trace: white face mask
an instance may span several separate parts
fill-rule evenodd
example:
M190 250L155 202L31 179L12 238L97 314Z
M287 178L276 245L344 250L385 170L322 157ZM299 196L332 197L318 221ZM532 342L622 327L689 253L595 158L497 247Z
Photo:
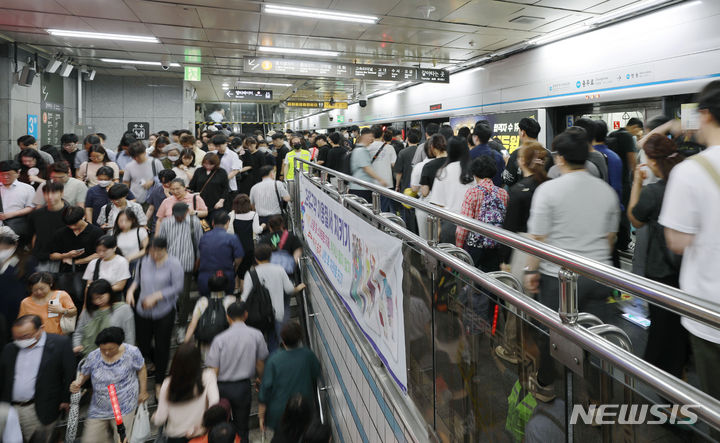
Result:
M170 161L174 162L180 159L180 156L178 155L170 155L167 157Z
M16 249L15 247L8 249L0 250L0 264L8 259L15 253Z
M19 347L21 349L25 349L37 343L38 339L34 338L30 338L28 339L16 340L14 341L15 345Z
M104 188L110 185L111 181L112 180L99 180L98 183L98 185Z

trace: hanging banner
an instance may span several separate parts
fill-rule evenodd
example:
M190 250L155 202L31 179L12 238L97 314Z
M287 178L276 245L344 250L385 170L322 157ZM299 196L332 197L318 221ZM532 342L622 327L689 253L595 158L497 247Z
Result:
M403 391L407 390L407 377L404 330L402 280L402 241L375 228L334 200L310 182L304 175L300 174L300 203L303 235L310 250L347 309Z
M450 118L450 125L455 132L462 127L468 127L472 130L476 122L482 120L487 120L493 130L492 138L500 141L510 154L519 147L519 123L522 118L526 118L537 119L537 110L531 110L529 111L523 111L493 114L461 116Z

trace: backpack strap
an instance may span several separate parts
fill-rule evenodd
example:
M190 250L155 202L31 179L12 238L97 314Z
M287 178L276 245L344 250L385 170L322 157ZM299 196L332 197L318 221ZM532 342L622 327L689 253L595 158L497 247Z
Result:
M373 157L371 161L371 165L376 160L383 150L387 143L383 143L383 144L378 150Z
M691 159L699 164L708 174L713 180L720 189L720 173L716 170L712 164L707 158L703 156L695 155Z
M277 250L282 250L289 236L289 231L287 230L285 230L282 235L279 244L278 242Z
M139 233L141 228L139 227L137 228L136 229L136 234L138 246L138 250L142 250L142 244Z
M105 220L109 225L109 214L111 211L112 207L112 203L113 202L109 201L108 202L105 206Z
M153 177L157 176L157 172L155 162L155 158L152 158L151 161L151 165L153 176Z
M197 250L197 241L195 237L194 230L194 220L195 216L191 215L189 218L190 230L190 234L193 250L193 260L197 259L196 258Z
M101 258L97 258L95 261L95 267L93 273L93 281L97 281L99 278L100 264L102 260Z

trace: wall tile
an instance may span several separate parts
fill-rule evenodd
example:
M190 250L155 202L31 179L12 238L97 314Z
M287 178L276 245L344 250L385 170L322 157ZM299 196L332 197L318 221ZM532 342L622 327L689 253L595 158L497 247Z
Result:
M150 117L155 115L153 107L153 96L155 88L148 86L148 82L144 78L128 77L122 78L123 92L123 107L122 111L124 117L134 116L145 117ZM136 122L141 120L132 120Z
M114 77L97 75L93 81L87 99L92 101L92 113L86 117L109 117L122 118L124 114L123 107L124 109L123 82Z

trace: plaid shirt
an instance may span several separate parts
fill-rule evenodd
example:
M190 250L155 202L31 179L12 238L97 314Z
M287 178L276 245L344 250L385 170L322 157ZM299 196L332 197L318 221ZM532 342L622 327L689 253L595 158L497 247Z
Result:
M466 192L462 206L461 214L479 221L480 211L483 200L484 192L479 188L485 188L486 191L493 192L493 187L507 208L508 200L508 193L504 189L494 185L492 179L482 179L477 185ZM456 246L462 248L469 232L466 228L458 227L456 231Z

